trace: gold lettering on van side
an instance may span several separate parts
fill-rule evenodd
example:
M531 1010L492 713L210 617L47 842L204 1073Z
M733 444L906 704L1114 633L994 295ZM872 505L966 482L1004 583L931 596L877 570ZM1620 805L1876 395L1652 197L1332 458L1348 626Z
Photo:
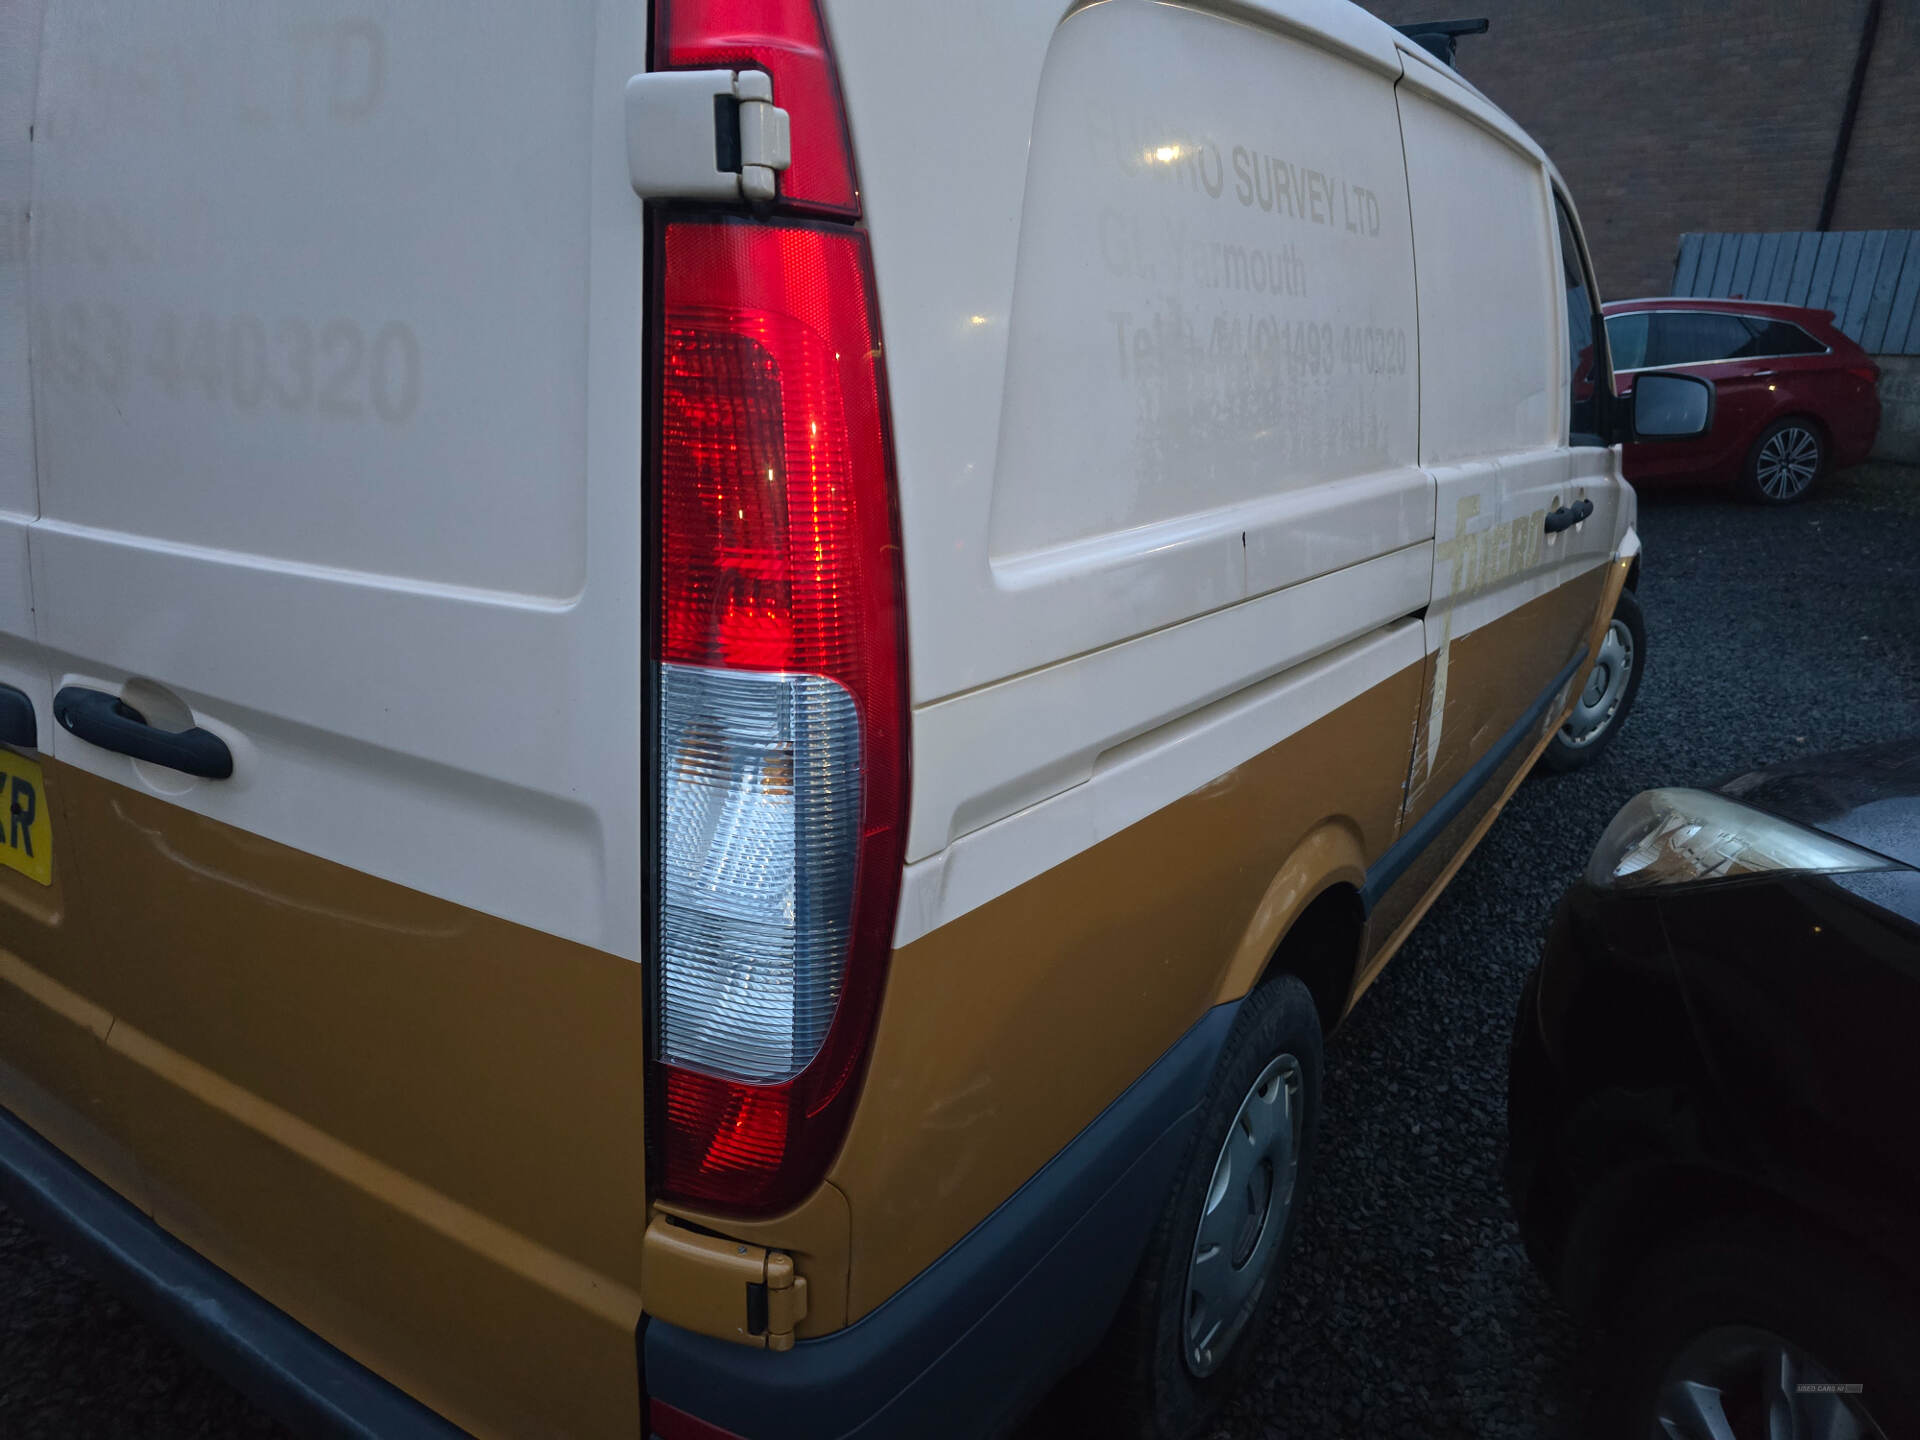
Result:
M1452 537L1435 545L1435 568L1448 574L1439 645L1436 654L1426 722L1425 749L1415 757L1415 772L1409 782L1409 802L1416 798L1435 766L1441 746L1454 614L1463 600L1537 566L1545 542L1545 508L1469 534L1468 525L1480 516L1480 494L1459 497Z
M1465 533L1468 523L1479 516L1479 495L1462 496L1457 505L1455 535L1436 546L1436 567L1450 566L1449 596L1456 600L1520 574L1537 564L1545 541L1544 508L1472 533Z

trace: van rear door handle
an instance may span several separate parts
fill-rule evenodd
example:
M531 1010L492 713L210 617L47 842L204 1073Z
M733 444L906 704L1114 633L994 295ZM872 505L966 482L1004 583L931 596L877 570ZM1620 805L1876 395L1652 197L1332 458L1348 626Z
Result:
M1545 533L1556 533L1567 529L1585 520L1593 513L1594 505L1591 499L1582 499L1573 505L1559 508L1548 513L1545 518Z
M176 733L151 726L142 714L114 695L85 687L66 686L55 695L54 712L57 724L84 741L138 759L208 779L226 779L234 773L231 753L225 741L200 726Z

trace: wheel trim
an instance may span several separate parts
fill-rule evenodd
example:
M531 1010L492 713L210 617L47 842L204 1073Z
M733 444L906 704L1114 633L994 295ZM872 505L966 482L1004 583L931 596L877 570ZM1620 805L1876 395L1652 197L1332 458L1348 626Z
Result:
M1670 1365L1659 1389L1650 1435L1653 1440L1885 1440L1885 1434L1868 1411L1862 1394L1837 1388L1845 1384L1799 1346L1771 1332L1745 1325L1712 1328L1694 1339Z
M1623 620L1616 618L1610 624L1592 668L1586 686L1561 729L1561 738L1568 746L1584 747L1597 741L1611 726L1627 691L1635 660L1633 633Z
M1182 1313L1182 1351L1190 1372L1202 1379L1217 1369L1256 1311L1271 1256L1285 1232L1295 1192L1303 1117L1300 1062L1292 1054L1275 1056L1246 1093L1223 1140L1197 1222Z
M1816 476L1820 460L1820 444L1817 436L1803 426L1787 426L1770 435L1762 446L1755 463L1755 477L1763 493L1775 500L1792 499L1805 492Z

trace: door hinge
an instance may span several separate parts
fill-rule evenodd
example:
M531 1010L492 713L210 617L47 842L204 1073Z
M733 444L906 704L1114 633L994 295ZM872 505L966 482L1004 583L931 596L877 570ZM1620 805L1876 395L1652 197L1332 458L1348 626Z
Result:
M797 1326L807 1317L807 1279L797 1272L791 1255L696 1230L658 1214L644 1233L642 1259L642 1297L646 1312L673 1325L752 1346L779 1351L792 1349Z
M645 199L737 200L772 201L777 193L776 175L790 166L791 148L788 113L773 104L771 76L759 70L655 71L631 77L625 88L626 129L631 181L635 192Z

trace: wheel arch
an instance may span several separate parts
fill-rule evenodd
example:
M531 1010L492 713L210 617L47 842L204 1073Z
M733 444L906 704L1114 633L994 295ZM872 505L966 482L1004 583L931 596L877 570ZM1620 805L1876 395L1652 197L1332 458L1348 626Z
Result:
M1833 441L1833 431L1831 425L1815 411L1790 404L1767 420L1756 434L1756 444L1759 434L1784 421L1794 421L1803 422L1816 431L1824 446L1830 451Z
M1365 907L1358 886L1337 882L1319 893L1299 914L1276 948L1273 960L1259 978L1261 983L1279 974L1293 974L1304 982L1315 1002L1323 1035L1331 1033L1344 1017L1359 967L1366 922Z
M1254 912L1223 975L1215 1003L1241 999L1274 973L1294 973L1308 986L1320 1015L1323 1033L1330 1032L1344 1013L1358 968L1365 931L1365 909L1360 895L1366 872L1365 854L1356 825L1342 817L1325 820L1302 839L1273 879Z

